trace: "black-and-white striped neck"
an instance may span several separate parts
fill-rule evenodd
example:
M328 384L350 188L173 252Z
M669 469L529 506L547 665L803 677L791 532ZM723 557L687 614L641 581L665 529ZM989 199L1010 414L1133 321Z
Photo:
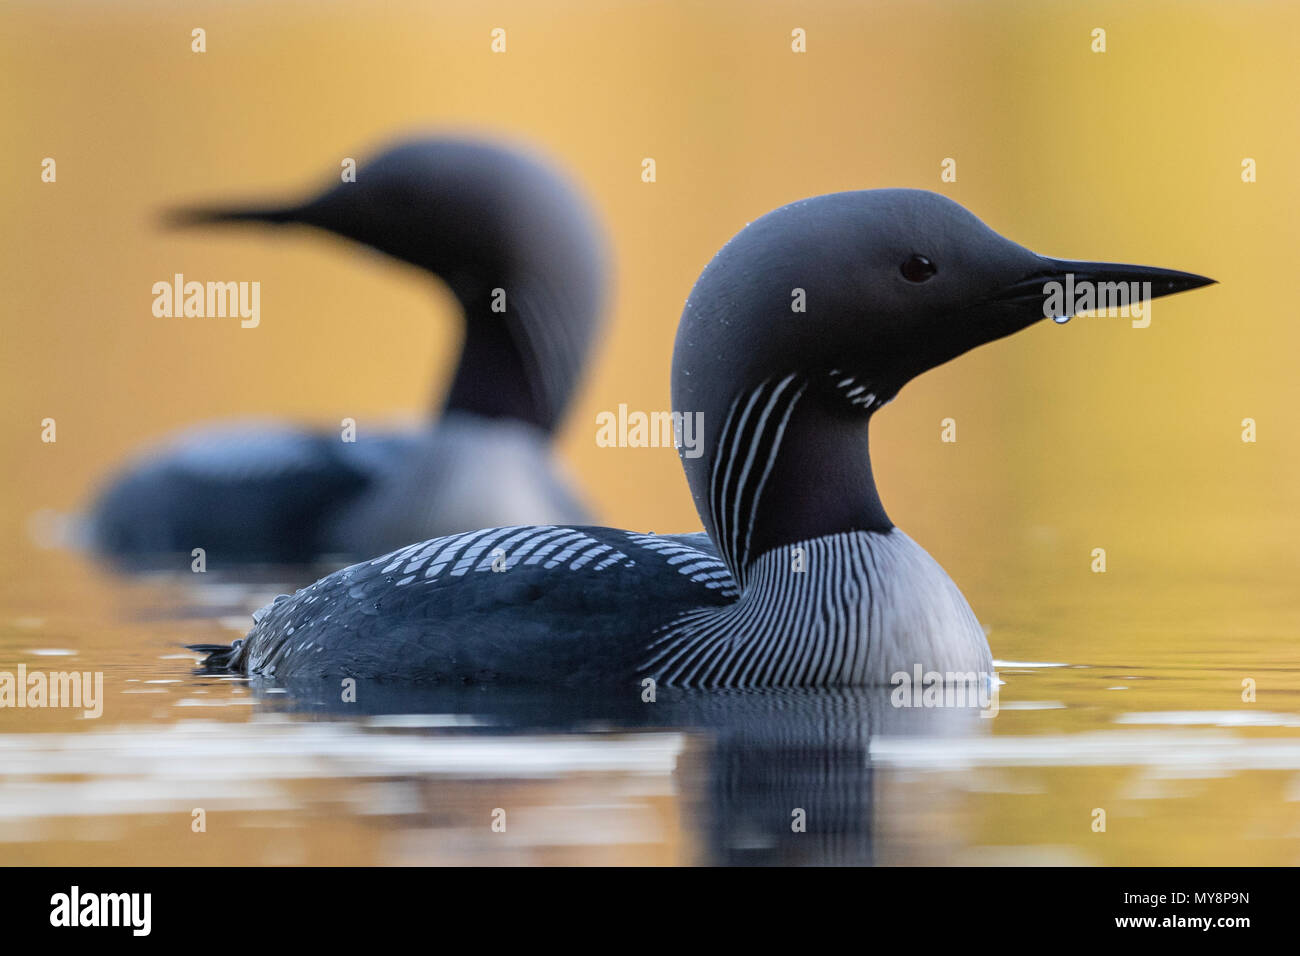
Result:
M838 686L889 682L893 674L921 664L925 669L964 673L992 670L985 636L963 595L940 566L905 534L895 529L882 533L867 531L839 534L794 543L759 555L749 566L744 591L733 604L688 611L660 630L649 645L639 671L666 685L687 687Z
M738 395L729 407L715 443L709 449L706 527L739 585L746 586L753 561L762 554L797 542L846 532L865 531L888 532L893 526L880 503L872 475L867 438L870 412L892 398L892 391L860 382L839 370L829 370L813 375L794 373L773 377Z

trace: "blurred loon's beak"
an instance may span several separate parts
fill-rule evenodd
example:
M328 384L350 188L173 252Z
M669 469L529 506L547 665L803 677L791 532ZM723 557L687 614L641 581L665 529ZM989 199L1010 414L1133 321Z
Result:
M236 207L207 207L199 206L178 208L166 211L163 218L167 226L180 228L218 224L249 222L276 224L301 222L301 206Z

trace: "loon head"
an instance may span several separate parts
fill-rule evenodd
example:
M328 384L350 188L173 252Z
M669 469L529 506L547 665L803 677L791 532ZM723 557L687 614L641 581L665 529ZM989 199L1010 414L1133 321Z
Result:
M398 141L356 168L354 178L341 168L338 182L305 201L286 204L196 207L175 211L170 218L174 225L245 223L310 226L341 236L432 274L444 281L465 310L467 345L447 405L489 415L515 416L549 428L563 411L598 328L606 287L605 243L597 219L578 189L553 167L522 147L448 136L430 136Z
M1122 283L1133 304L1208 284L1214 280L1187 273L1146 267L1044 258L996 233L959 204L926 190L884 189L823 195L784 206L751 223L722 248L700 275L687 301L677 335L673 369L673 408L677 412L702 414L704 456L683 459L698 511L737 575L761 550L822 534L853 530L887 530L892 527L876 496L866 449L866 421L911 379L982 344L1010 335L1049 316L1067 318L1080 300L1050 300L1053 281L1077 290L1089 283Z

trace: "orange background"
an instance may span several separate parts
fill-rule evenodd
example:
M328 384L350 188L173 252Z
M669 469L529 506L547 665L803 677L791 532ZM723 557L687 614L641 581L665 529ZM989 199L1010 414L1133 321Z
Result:
M305 193L401 131L470 129L532 140L584 183L605 217L618 270L609 326L559 446L605 524L664 531L699 527L675 456L670 450L597 448L594 419L599 410L667 408L673 329L691 283L716 249L750 219L795 198L852 187L913 186L944 191L1008 236L1047 255L1140 262L1210 274L1222 285L1156 303L1151 329L1098 319L1041 325L921 378L872 427L876 471L890 516L946 565L987 624L1015 621L1023 576L1034 575L1037 610L1098 579L1088 571L1091 547L1107 547L1111 571L1175 588L1164 624L1204 619L1207 601L1232 620L1252 607L1293 628L1300 611L1263 595L1295 591L1300 449L1294 367L1300 331L1289 296L1299 241L1295 64L1300 60L1300 8L1284 4L772 3L350 4L9 2L3 14L3 205L4 375L0 377L0 436L5 452L0 511L16 573L31 560L24 526L35 509L77 510L129 452L191 423L266 414L333 428L346 415L366 424L423 410L445 384L460 332L448 294L415 272L318 235L163 231L158 212L179 201ZM262 282L262 326L244 331L235 320L154 319L150 285L178 271L192 278ZM58 420L58 444L40 443L40 420ZM958 420L957 444L939 442L941 418ZM489 31L507 28L508 53L491 53ZM942 158L958 160L958 182L939 183ZM1240 442L1241 419L1258 420L1258 444ZM1258 160L1259 182L1241 183L1242 157ZM207 53L190 52L192 27L207 29ZM41 183L40 161L57 159L58 183ZM807 30L808 53L791 53L790 30ZM642 157L657 159L658 182L640 181ZM1090 52L1093 27L1107 29L1107 53ZM1096 637L1089 654L1129 648Z

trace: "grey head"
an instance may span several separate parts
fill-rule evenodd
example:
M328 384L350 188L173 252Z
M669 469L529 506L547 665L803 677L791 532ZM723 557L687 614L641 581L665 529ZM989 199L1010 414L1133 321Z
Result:
M594 214L577 188L553 167L523 148L459 137L431 136L402 139L360 165L353 181L341 181L304 201L281 204L199 207L177 211L170 219L177 225L249 223L311 226L362 244L433 275L446 282L465 312L465 345L445 408L493 417L515 417L550 431L566 409L598 329L606 292L606 245Z
M876 494L867 447L867 422L909 380L982 344L1002 338L1053 315L1073 315L1072 303L1044 311L1050 282L1139 284L1137 302L1207 285L1213 280L1189 273L1120 264L1059 260L1041 256L997 234L959 204L926 190L884 189L823 195L781 207L750 224L724 246L701 274L687 301L678 330L673 361L673 408L680 413L703 413L703 456L682 459L704 525L742 583L747 563L773 547L836 532L893 528Z

